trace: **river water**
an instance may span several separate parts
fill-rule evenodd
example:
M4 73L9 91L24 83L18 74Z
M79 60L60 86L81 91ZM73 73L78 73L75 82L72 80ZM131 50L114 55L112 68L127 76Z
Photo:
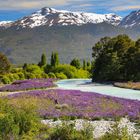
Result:
M61 80L57 82L56 83L59 89L74 90L79 90L83 91L99 93L104 95L108 95L111 96L124 98L129 99L133 99L140 100L140 90L125 89L123 88L114 87L114 86L110 84L105 84L93 83L92 84L91 79L71 79L67 80Z

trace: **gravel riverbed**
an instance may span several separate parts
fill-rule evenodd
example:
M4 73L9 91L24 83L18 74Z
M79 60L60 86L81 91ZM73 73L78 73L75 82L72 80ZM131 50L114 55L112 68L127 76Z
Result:
M111 130L111 126L115 124L115 121L109 121L103 120L95 121L91 121L80 119L76 119L78 120L70 121L63 121L59 120L55 121L51 120L42 120L42 123L51 127L61 126L63 122L64 123L68 123L66 124L75 123L75 129L78 130L82 130L85 125L86 124L90 124L92 126L93 130L93 135L95 139L99 138L105 134L105 133L110 131ZM118 126L120 129L123 128L127 128L129 134L132 134L136 140L140 140L140 130L136 129L135 123L131 122L126 118L122 118L119 122Z

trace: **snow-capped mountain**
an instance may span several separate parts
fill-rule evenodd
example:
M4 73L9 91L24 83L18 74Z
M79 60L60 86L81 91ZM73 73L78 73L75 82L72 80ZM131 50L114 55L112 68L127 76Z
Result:
M129 27L130 28L138 26L140 26L140 10L136 11L134 11L132 12L121 21L120 26L127 28Z
M131 22L125 22L123 21L131 17L131 21L138 19L139 14L132 18L131 16L124 18L121 23L122 18L114 14L100 14L90 13L76 12L72 12L61 10L57 10L50 8L42 8L42 9L34 13L19 20L12 22L0 22L0 49L3 53L7 55L10 60L15 64L28 63L35 63L39 60L41 55L44 50L47 50L47 55L49 60L49 57L53 51L60 53L60 59L62 63L69 63L75 56L81 60L83 59L90 60L91 58L91 47L101 38L105 36L109 36L110 37L115 36L121 34L126 34L134 39L138 38L140 34L140 30L138 28L134 28L128 29L120 27L123 22L127 25ZM55 28L48 28L55 25ZM12 28L7 28L7 25L11 27ZM69 25L76 25L74 26L67 26ZM126 26L124 27L130 27Z
M49 27L52 26L62 26L73 25L77 25L79 26L85 24L92 23L96 24L99 23L106 22L113 25L118 25L122 19L123 18L114 14L98 14L92 13L74 12L66 11L62 10L58 10L51 8L46 8L46 7L34 13L29 16L25 17L20 20L17 21L12 24L12 26L16 26L18 28L32 28L40 26L44 26L45 25Z
M117 15L112 13L108 14L99 14L93 13L77 12L73 12L62 10L58 10L51 8L45 7L34 13L19 20L13 22L11 21L0 21L0 28L16 27L15 28L15 29L26 28L33 28L41 26L51 27L52 26L61 26L76 25L78 26L86 24L97 24L105 22L115 26L118 26L127 28L131 28L139 26L140 28L140 10L134 11L132 12L127 16L123 18Z
M11 21L0 21L0 27L2 27L6 28L10 27L13 22Z

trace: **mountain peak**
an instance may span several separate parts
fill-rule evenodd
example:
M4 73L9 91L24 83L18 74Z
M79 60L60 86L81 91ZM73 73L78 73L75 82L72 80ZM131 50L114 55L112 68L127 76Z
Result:
M0 21L0 27L5 28L6 28L10 27L13 22L14 21Z
M112 14L100 14L90 13L78 12L74 12L62 10L57 10L53 8L47 7L45 7L35 12L29 16L25 17L20 20L16 21L13 25L17 27L18 28L32 28L40 26L48 26L46 27L55 26L62 26L75 25L79 26L84 24L93 23L91 24L96 24L104 22L114 25L118 25L122 19L121 17L111 13Z
M133 11L121 21L120 26L127 28L132 28L133 27L140 26L140 10L136 10L138 11Z

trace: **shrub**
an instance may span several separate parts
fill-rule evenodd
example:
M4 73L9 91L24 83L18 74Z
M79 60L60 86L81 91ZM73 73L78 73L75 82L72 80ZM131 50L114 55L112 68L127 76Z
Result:
M36 78L35 74L30 73L26 73L25 75L27 79L35 79Z
M77 70L75 73L75 78L89 78L90 77L90 73L88 71L80 69L81 70Z
M64 73L60 72L62 73L57 73L55 74L58 79L67 79L67 77Z
M15 81L20 79L19 75L15 73L13 74L8 74L3 76L1 81L5 84L8 84Z
M48 79L49 78L48 74L44 73L42 73L41 77L42 75L42 78Z
M28 136L30 136L30 139L33 139L33 136L35 136L39 127L39 120L34 110L34 105L31 103L26 104L24 103L22 104L23 101L21 99L19 104L19 102L16 103L20 106L14 106L9 103L8 99L0 99L0 134L0 139L4 140L17 139L23 139L23 137ZM31 134L32 132L32 137L31 137L30 133Z
M49 78L56 78L55 74L51 72L48 74Z
M22 72L22 68L12 68L10 72L13 73L17 73Z
M42 78L42 75L40 74L35 74L35 78L40 79Z
M62 126L57 126L57 127L53 129L52 133L50 135L49 139L54 140L59 140L57 139L62 140L93 140L93 135L91 129L89 129L89 127L82 129L84 130L78 131L74 128L75 124L71 123L73 124L69 124L63 123Z
M9 78L10 77L4 76L3 77L1 81L5 84L10 84L11 82Z
M74 78L74 74L77 70L75 67L67 64L63 65L60 65L54 68L52 68L52 72L57 73L62 73L66 75L68 79L69 78Z
M24 73L20 72L21 73L17 73L19 77L20 80L24 80L25 78L25 77Z
M28 65L27 64L26 69L25 71L29 73L36 74L41 74L42 72L42 71L39 66L35 65Z
M76 69L76 67L66 64L62 65L60 65L56 67L51 68L50 71L54 73L56 73L56 77L60 78L59 77L61 78L59 79L66 79L66 77L69 78L89 78L90 76L89 72L85 70L81 69ZM59 73L61 74L58 74Z
M19 78L18 74L13 74L14 81L19 80Z
M119 127L117 121L113 127L112 125L112 130L108 132L101 138L98 140L134 140L133 136L131 136L128 132L127 128L126 127L122 128Z
M5 75L10 79L10 82L13 82L14 80L13 74L9 74Z

